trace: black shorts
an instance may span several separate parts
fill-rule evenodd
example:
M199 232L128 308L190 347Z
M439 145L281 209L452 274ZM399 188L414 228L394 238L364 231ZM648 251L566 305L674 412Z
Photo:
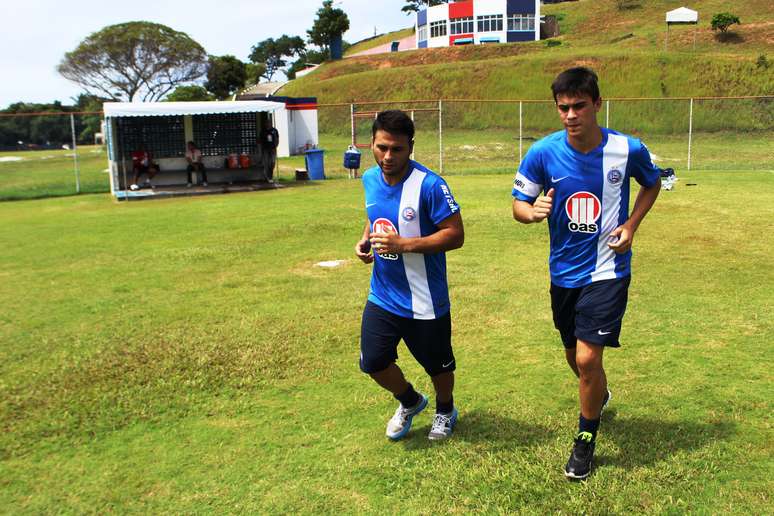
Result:
M450 313L432 320L423 320L400 317L368 301L363 312L361 331L360 369L366 373L374 373L384 370L398 359L397 346L402 338L410 352L430 376L456 370L456 364L451 345L451 318Z
M599 346L620 347L619 338L628 297L628 289L631 277L626 277L600 281L578 288L565 288L552 284L550 289L553 318L556 329L560 332L563 344L568 349L575 348L577 339Z

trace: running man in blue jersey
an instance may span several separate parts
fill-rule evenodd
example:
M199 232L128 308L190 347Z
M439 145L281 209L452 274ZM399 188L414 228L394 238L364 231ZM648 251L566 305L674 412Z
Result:
M631 271L631 248L635 233L660 192L660 177L644 144L639 140L599 126L596 118L601 102L596 73L580 66L562 72L552 84L552 91L560 118L565 128L538 141L531 147L521 163L512 188L514 218L521 223L533 223L548 219L550 242L551 299L554 323L564 344L567 362L579 380L580 418L573 450L565 469L567 478L582 479L589 475L601 413L611 398L603 365L604 347L618 347L622 321L626 307ZM636 180L640 187L633 209L629 212L629 178Z
M454 373L456 366L451 344L451 321L446 271L445 252L461 247L464 241L464 232L460 209L444 179L410 158L413 149L414 127L412 120L403 112L395 110L379 113L372 126L372 149L377 166L371 168L362 175L367 217L362 237L355 246L355 253L365 263L374 263L370 289L362 320L360 368L401 403L387 424L386 435L393 440L401 439L409 432L413 418L427 406L428 398L414 389L397 365L397 346L402 338L411 353L432 379L436 395L436 412L428 437L432 440L442 440L451 435L458 416L453 400Z

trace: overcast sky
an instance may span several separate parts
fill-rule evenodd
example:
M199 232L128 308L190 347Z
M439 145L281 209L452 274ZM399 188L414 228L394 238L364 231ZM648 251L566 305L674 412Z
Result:
M108 25L141 20L156 22L186 33L202 45L209 54L217 55L232 54L245 61L253 45L262 40L284 34L306 37L306 30L312 27L317 9L322 6L322 0L133 0L121 2L86 0L28 0L22 1L0 0L2 4L2 28L0 32L0 67L3 79L0 83L0 109L14 102L51 102L59 100L67 104L82 91L79 87L59 76L55 69L66 52L72 50L88 35ZM335 0L334 6L343 9L350 18L350 30L344 34L345 41L354 42L374 34L375 28L380 33L413 26L413 17L401 12L403 0Z

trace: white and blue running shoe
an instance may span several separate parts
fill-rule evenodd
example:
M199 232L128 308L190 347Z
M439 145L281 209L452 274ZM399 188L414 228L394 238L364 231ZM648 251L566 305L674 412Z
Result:
M413 417L425 409L428 403L428 397L420 393L421 400L413 407L405 408L400 404L390 421L388 421L386 429L386 436L392 440L398 440L402 438L409 432L412 423Z

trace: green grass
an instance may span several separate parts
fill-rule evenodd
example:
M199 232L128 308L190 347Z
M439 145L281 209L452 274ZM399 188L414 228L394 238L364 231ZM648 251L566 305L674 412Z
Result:
M0 158L23 158L19 161L0 161L0 201L70 195L76 194L76 180L74 160L72 151L58 150L45 150L43 151L0 152ZM77 148L81 193L109 192L109 179L107 169L107 154L101 146L81 146Z
M566 483L561 472L577 417L576 384L567 367L549 313L546 227L517 225L510 217L511 174L450 177L450 184L463 208L466 246L448 255L458 373L455 397L462 414L453 440L436 446L426 440L431 417L423 414L405 442L388 443L382 433L396 403L357 369L360 313L367 293L370 268L353 261L352 250L363 223L361 184L343 179L250 194L121 203L100 195L0 203L0 302L0 505L9 513L90 512L205 513L438 512L623 513L772 513L773 436L771 425L772 382L769 356L773 330L770 207L774 201L774 175L771 171L684 172L674 192L664 192L635 239L634 278L621 349L609 352L606 363L615 398L602 423L595 474L585 483ZM431 385L402 346L400 363L418 388L428 392ZM334 271L315 268L316 261L347 258L349 262Z

